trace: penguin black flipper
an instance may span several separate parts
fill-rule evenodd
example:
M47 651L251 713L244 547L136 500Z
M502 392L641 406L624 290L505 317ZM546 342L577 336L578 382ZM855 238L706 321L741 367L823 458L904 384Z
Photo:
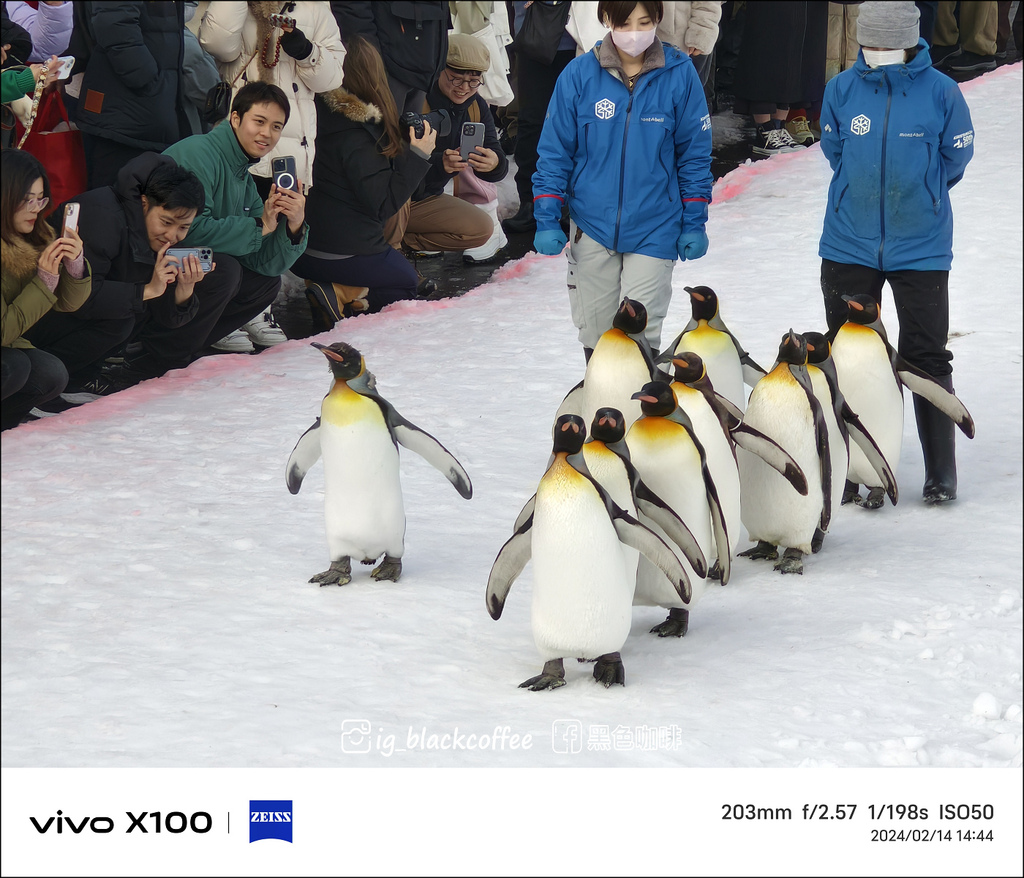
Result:
M709 399L709 404L712 404L712 408L718 413L719 407L729 414L737 421L741 421L743 417L743 413L741 409L725 397L714 391L715 402L713 404ZM720 421L722 420L720 415Z
M580 380L566 395L556 411L555 418L555 423L561 415L569 414L582 416L583 410L583 392L584 380Z
M787 479L797 492L803 496L808 494L807 479L799 465L777 442L761 432L740 421L731 431L731 435L736 445L757 456Z
M831 455L827 427L821 406L814 393L812 381L805 365L796 365L790 364L790 372L805 391L812 414L814 424L816 445L820 463L823 507L819 525L823 531L827 531L831 518L832 511L831 506Z
M692 588L686 570L670 547L658 535L620 508L614 506L615 510L612 521L620 541L624 544L639 551L664 573L683 602L688 604L692 596Z
M744 382L747 386L751 387L755 386L758 381L768 373L758 364L750 358L749 354L741 350L739 344L733 336L733 340L740 354L740 362L742 367Z
M514 532L518 532L533 515L536 502L536 492L527 502L517 517L513 527Z
M633 492L638 511L660 526L674 543L678 546L699 577L706 578L708 569L704 554L689 528L669 506L638 477L635 483Z
M387 425L394 441L420 456L444 475L465 499L472 498L472 486L470 478L462 466L446 448L433 436L401 416L391 404L375 393L365 393L364 395L375 400L381 408Z
M315 422L302 435L291 453L286 466L286 484L291 494L298 494L305 475L321 456L321 447L319 433L321 419L317 418Z
M955 395L938 384L932 376L905 361L894 349L890 348L890 358L898 380L913 393L926 400L950 418L968 438L974 438L975 426L972 418L966 408Z
M505 601L512 585L532 556L532 536L533 516L532 508L530 514L509 540L502 546L492 566L488 580L485 599L489 615L495 620L499 619L502 613Z
M898 488L896 479L887 460L875 441L858 417L849 407L845 400L841 400L841 412L842 422L846 424L849 436L855 441L882 482L883 486L893 505L898 503Z

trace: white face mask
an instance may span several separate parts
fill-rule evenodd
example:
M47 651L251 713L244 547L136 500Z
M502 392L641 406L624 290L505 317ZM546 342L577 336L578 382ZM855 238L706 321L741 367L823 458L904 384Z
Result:
M632 57L637 57L641 55L652 45L657 33L653 28L649 30L631 31L623 31L611 30L611 37L616 47Z
M862 48L865 62L869 67L873 68L903 63L905 59L905 50L899 49L874 50L866 48Z

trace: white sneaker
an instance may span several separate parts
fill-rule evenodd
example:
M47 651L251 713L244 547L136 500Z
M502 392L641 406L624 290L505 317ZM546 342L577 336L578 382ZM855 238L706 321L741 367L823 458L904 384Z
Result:
M508 243L507 237L497 216L498 200L485 204L477 205L491 217L493 224L493 231L490 238L481 246L465 250L463 254L463 261L470 264L485 263L494 258Z
M289 341L287 337L277 324L269 310L262 315L243 325L241 329L248 337L254 345L261 347L268 347Z
M252 353L255 349L250 337L243 330L236 330L210 346L212 349L223 352L238 353Z

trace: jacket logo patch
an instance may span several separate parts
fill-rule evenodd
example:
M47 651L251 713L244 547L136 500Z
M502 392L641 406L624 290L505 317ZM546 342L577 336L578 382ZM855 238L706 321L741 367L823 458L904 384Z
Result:
M595 114L602 119L608 119L613 117L615 112L615 106L614 102L608 99L602 99L595 104Z
M973 131L969 131L954 136L953 143L954 148L964 148L968 146L973 142L974 136Z
M871 124L870 119L864 115L858 115L851 120L851 132L858 135L863 135L869 132Z
M701 120L701 130L706 131L711 129L711 118L710 114L704 115Z

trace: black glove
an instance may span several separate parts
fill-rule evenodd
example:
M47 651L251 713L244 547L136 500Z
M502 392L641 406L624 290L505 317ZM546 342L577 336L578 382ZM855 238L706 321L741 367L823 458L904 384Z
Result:
M313 51L313 45L306 37L301 30L297 28L289 32L283 32L280 38L280 44L286 53L297 60L302 60L308 57Z

